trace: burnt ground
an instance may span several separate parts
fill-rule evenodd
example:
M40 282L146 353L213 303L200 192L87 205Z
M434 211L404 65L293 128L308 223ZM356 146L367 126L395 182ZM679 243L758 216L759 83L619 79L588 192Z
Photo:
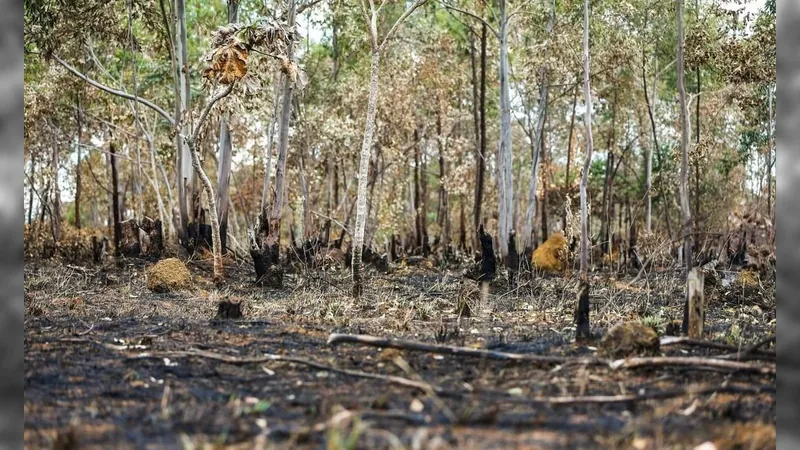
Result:
M370 274L364 300L351 300L346 272L289 274L281 291L253 287L248 263L228 263L229 284L221 292L213 289L208 261L189 262L196 284L191 291L156 295L145 288L144 261L128 261L116 267L74 266L28 261L25 276L25 448L331 448L466 448L692 448L709 440L726 449L774 448L776 415L775 376L671 367L612 370L606 366L541 365L350 345L327 346L329 333L359 333L521 353L594 356L595 344L575 345L572 318L577 281L568 275L522 280L513 292L496 286L483 302L469 296L472 318L457 318L457 303L474 288L457 271L397 267L389 274ZM666 270L632 286L609 275L596 276L591 288L593 332L600 335L619 321L637 319L663 330L671 320L680 318L683 296L678 274ZM775 283L760 281L756 287L718 286L708 293L707 339L745 347L775 332ZM233 364L198 356L167 354L195 349L240 358L271 354L301 358L331 367L416 379L463 395L448 396L289 362ZM542 399L575 396L649 394L695 386L720 386L724 384L763 389L763 393L686 395L665 399L559 405ZM215 321L218 297L242 300L246 321ZM679 346L662 347L663 355L717 355L725 351Z

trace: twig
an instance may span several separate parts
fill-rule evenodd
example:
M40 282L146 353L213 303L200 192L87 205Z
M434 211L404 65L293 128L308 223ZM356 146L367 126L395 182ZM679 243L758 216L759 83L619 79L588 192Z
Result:
M628 369L644 367L673 366L678 366L707 369L707 368L728 370L762 374L776 374L776 366L773 364L755 364L710 358L696 357L633 357L615 361L610 364L611 369Z
M352 343L376 347L400 349L458 356L475 357L496 360L506 360L521 361L542 364L554 364L575 363L585 365L608 365L609 361L596 358L580 358L561 356L556 356L510 353L481 349L434 344L391 338L384 338L366 335L339 334L335 333L328 337L327 344L332 345L347 343Z
M472 396L488 400L521 404L546 404L556 406L563 406L592 403L629 403L639 401L666 399L690 395L705 395L715 393L749 394L754 395L777 392L774 386L759 386L755 387L723 385L717 386L693 387L641 394L580 396L528 397L513 396L506 393L486 392L472 392L448 390L438 386L397 376L370 373L361 371L335 368L306 359L270 354L258 357L235 357L207 351L194 349L187 351L179 351L152 353L143 353L127 358L131 360L140 359L149 359L201 357L236 365L258 364L271 361L295 363L334 373L360 378L373 379L419 390L428 395L433 393L440 396L455 398L465 398ZM123 350L123 346L105 346L110 349Z
M684 345L698 347L718 349L727 351L736 352L736 355L754 355L775 358L776 354L772 352L757 350L762 346L774 340L775 336L765 339L754 345L744 350L740 351L739 347L734 346L722 343L686 337L665 336L660 339L660 347L675 345ZM720 355L727 358L731 355Z
M417 389L427 394L432 391L440 395L446 395L451 392L439 387L397 376L368 373L356 370L340 369L315 362L307 359L273 354L268 354L258 357L235 357L207 351L194 349L187 351L180 351L149 353L143 353L127 358L131 359L159 359L163 358L200 357L236 365L259 364L267 362L285 362L305 365L316 369L349 376L379 380L394 384Z

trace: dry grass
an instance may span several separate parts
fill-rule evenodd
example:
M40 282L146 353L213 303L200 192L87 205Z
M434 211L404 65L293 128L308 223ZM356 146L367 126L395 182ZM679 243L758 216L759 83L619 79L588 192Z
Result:
M180 290L189 289L191 286L191 275L184 263L176 258L167 258L148 268L146 272L147 278L147 285L150 290L157 293L165 293Z

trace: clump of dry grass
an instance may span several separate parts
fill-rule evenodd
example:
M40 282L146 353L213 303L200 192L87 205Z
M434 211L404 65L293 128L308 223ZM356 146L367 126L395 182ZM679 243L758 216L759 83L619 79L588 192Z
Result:
M566 239L562 233L558 232L552 234L547 240L534 251L533 256L533 263L534 267L540 270L560 272L565 270L567 261L568 251L567 243Z
M146 270L147 280L147 285L150 290L157 293L165 293L177 290L187 289L191 287L191 275L185 264L176 258L168 258L160 261Z

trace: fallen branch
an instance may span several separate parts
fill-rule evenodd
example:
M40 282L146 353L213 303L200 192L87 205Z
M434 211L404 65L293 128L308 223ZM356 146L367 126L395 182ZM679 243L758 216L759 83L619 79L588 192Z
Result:
M431 344L401 339L380 337L364 335L340 334L334 333L328 337L327 344L332 345L347 343L352 343L374 347L391 348L456 356L475 357L496 360L521 361L546 365L553 365L566 363L588 365L607 365L610 361L597 358L579 358L564 356L557 356L511 353L465 347Z
M737 355L757 355L775 359L776 355L775 352L772 352L759 350L759 348L774 340L775 336L767 338L743 350L739 347L717 342L710 341L686 337L670 336L665 336L660 339L660 347L675 345L682 345L698 347L718 349L732 352L736 352ZM727 358L732 355L722 355Z
M381 380L389 383L417 389L427 394L434 393L447 396L451 392L439 387L397 376L376 374L353 370L336 368L309 360L301 358L272 354L268 354L258 357L237 357L195 349L187 351L178 351L151 353L143 353L127 358L131 359L150 359L199 357L223 362L235 365L259 364L267 362L283 362L301 364L320 370L355 377Z
M528 397L516 396L503 392L473 392L449 390L442 387L397 376L370 373L356 370L340 369L301 358L270 354L258 357L237 357L201 350L194 349L187 351L176 351L152 353L143 353L128 357L129 360L144 359L182 358L199 357L237 365L259 364L267 362L282 362L302 364L320 370L360 378L373 379L419 390L426 394L431 394L460 399L471 397L494 401L518 404L544 404L556 406L564 406L580 404L630 403L640 401L667 399L692 395L696 396L717 393L745 394L749 395L772 394L776 392L775 386L759 386L755 387L732 385L693 387L636 394L580 396ZM123 350L122 346L108 347L110 349Z
M696 368L702 368L718 369L763 374L776 374L776 366L773 364L756 364L710 358L698 357L634 357L615 361L610 364L611 369L628 369L644 367L677 366Z

